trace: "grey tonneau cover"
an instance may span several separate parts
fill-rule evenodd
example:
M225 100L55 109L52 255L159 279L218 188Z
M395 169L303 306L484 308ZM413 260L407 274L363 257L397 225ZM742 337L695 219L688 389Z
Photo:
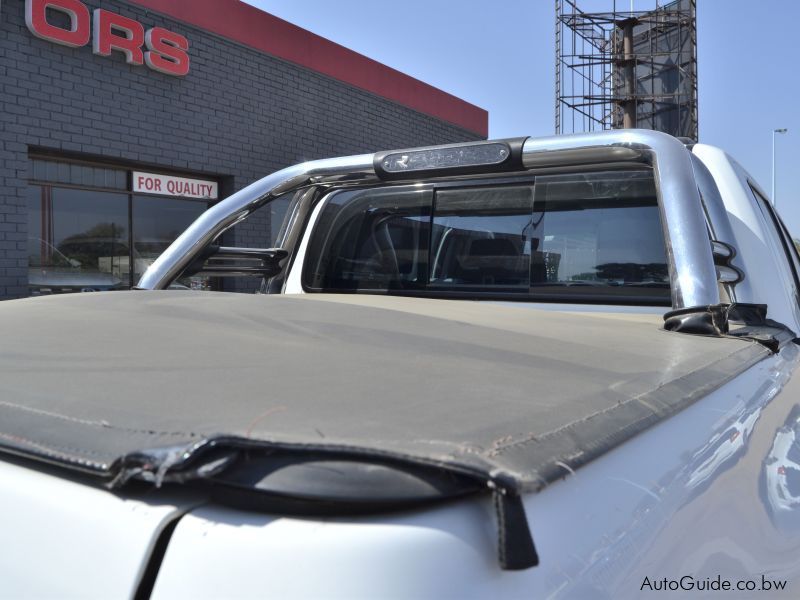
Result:
M218 293L166 291L100 293L11 301L0 304L3 339L0 364L0 449L113 476L125 455L162 448L189 447L218 436L305 449L349 449L504 476L522 491L531 491L577 467L713 390L770 353L762 346L749 340L695 336L665 332L653 318L612 318L475 302L372 296L252 296Z

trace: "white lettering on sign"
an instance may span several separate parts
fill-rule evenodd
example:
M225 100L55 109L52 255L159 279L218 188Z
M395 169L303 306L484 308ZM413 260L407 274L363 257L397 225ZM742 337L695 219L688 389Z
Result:
M140 172L133 172L133 192L140 193L174 196L215 200L218 196L218 182Z

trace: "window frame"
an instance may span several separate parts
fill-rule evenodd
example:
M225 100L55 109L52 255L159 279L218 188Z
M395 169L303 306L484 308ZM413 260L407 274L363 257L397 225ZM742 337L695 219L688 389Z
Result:
M771 203L754 182L748 179L748 186L766 226L773 229L780 243L779 249L783 249L783 256L788 270L792 277L794 285L794 294L792 294L795 303L800 307L800 271L798 267L800 263L795 246L784 225Z
M130 267L126 289L133 289L136 285L134 263L134 233L133 229L134 209L134 197L143 196L168 200L177 200L202 204L206 210L218 201L178 196L165 196L157 194L145 194L133 191L133 171L139 168L135 166L115 165L54 156L31 153L28 157L29 161L37 160L68 165L77 165L87 167L93 167L124 172L126 184L125 189L88 185L47 180L31 177L26 182L28 186L38 186L42 192L46 187L51 196L54 188L119 195L125 195L127 204L126 215L128 223L128 256ZM160 169L155 170L150 171L184 177L198 176L198 175ZM212 278L211 283L213 291L221 289L219 282L216 278ZM202 176L203 178L219 182L218 178Z

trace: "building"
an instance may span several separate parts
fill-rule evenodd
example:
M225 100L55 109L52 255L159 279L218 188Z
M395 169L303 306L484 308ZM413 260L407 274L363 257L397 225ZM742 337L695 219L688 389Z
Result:
M237 0L4 0L0 8L0 300L42 293L131 287L157 255L210 204L273 171L304 160L388 149L486 138L488 118L486 111ZM264 211L224 235L226 245L267 247L281 216ZM224 282L194 281L192 285L242 290L257 283L231 280Z

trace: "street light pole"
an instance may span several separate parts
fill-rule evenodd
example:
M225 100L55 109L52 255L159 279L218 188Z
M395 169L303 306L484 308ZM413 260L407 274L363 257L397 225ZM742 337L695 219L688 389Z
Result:
M775 134L778 133L782 134L787 132L789 130L786 128L778 128L772 130L772 185L771 196L773 207L776 205L776 182L775 155Z

